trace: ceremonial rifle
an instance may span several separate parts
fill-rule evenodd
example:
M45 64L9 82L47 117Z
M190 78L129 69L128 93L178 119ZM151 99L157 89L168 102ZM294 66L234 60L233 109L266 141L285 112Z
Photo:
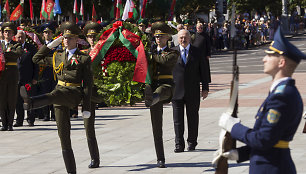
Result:
M233 78L231 82L230 101L229 107L227 111L231 116L237 118L238 106L238 95L239 75L239 68L237 64L237 50L235 44L235 4L232 5L231 26L231 35L230 33L231 39L231 43L233 50L233 67L232 71L233 75ZM221 154L230 150L236 148L236 141L231 137L230 133L222 129L220 135L219 139L220 147L220 154ZM215 174L227 174L228 172L228 159L222 156L220 156L216 166L216 170Z
M303 130L303 133L306 133L306 122L305 122Z

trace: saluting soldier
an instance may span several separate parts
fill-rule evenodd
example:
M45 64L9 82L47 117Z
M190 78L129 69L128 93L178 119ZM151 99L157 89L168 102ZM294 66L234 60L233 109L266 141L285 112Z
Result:
M71 126L69 109L74 107L79 104L82 99L83 101L83 118L90 118L90 102L92 87L92 80L93 80L91 68L91 60L89 56L77 49L77 44L78 36L81 32L78 26L70 22L65 22L60 28L64 35L56 39L47 45L42 46L38 52L33 56L33 62L38 64L40 63L52 65L58 79L58 83L54 90L50 93L32 97L29 97L26 89L24 86L20 88L20 92L25 101L24 108L28 110L33 109L52 104L54 104L55 114L58 130L58 134L60 138L63 156L67 172L70 173L76 173L76 166L73 151L71 146L70 133ZM51 57L49 53L52 49L60 44L63 40L65 48L66 49L57 51Z
M5 68L2 72L0 78L0 89L1 93L0 98L0 113L2 122L2 126L1 131L7 131L5 130L13 131L13 123L17 100L18 84L19 74L18 76L17 60L24 52L21 44L16 42L12 40L13 37L17 32L16 26L10 22L5 22L2 26L1 31L3 34L4 39L1 44L2 49L5 62Z
M157 165L161 168L165 168L165 157L164 152L162 131L163 109L163 103L170 103L173 93L173 78L172 71L177 61L179 54L178 52L170 49L167 44L170 37L171 29L166 23L162 22L157 22L152 25L152 31L156 40L157 47L152 50L152 56L150 64L152 65L153 73L153 79L151 85L146 85L145 90L145 105L150 108L152 127L155 147L157 158Z

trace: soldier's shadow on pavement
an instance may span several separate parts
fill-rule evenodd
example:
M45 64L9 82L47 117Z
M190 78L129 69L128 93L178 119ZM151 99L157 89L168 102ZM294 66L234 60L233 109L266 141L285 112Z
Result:
M211 166L211 162L199 162L195 163L166 163L166 167L169 168L173 168L182 167L186 168L191 167L201 167L199 168L205 167L209 167ZM136 171L136 172L148 170L156 168L158 169L157 165L155 164L138 164L140 165L130 166L102 166L105 167L135 167L135 169L131 169L127 171Z
M229 165L229 168L235 167L248 166L251 164L247 163L242 163L236 164L238 163L234 164L235 163L231 164L227 164ZM209 168L211 169L207 169L202 172L210 172L215 171L215 168Z

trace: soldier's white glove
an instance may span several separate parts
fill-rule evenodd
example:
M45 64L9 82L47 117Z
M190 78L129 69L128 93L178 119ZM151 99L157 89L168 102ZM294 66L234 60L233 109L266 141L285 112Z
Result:
M226 131L231 132L232 128L235 124L240 122L240 119L239 118L235 118L230 115L227 113L223 113L220 118L219 121L219 126L226 130Z
M237 149L233 149L227 152L222 153L222 156L230 160L233 160L238 161L239 160L239 156L238 151Z
M88 111L83 111L82 114L83 118L89 118L91 115L92 114Z
M63 36L60 36L60 37L54 40L46 46L50 49L57 47L60 43L61 45L62 39L63 41Z

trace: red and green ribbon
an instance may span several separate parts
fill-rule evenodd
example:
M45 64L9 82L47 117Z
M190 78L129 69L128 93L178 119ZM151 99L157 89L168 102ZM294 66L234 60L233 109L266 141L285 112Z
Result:
M124 28L123 29L122 22L118 21L114 23L112 28L107 30L101 35L100 39L96 45L94 47L89 54L90 55L92 60L92 64L96 65L99 64L104 57L108 50L112 45L114 41L118 38L122 43L137 59L133 77L133 81L137 81L138 82L151 84L151 78L148 67L148 64L143 44L139 36Z

